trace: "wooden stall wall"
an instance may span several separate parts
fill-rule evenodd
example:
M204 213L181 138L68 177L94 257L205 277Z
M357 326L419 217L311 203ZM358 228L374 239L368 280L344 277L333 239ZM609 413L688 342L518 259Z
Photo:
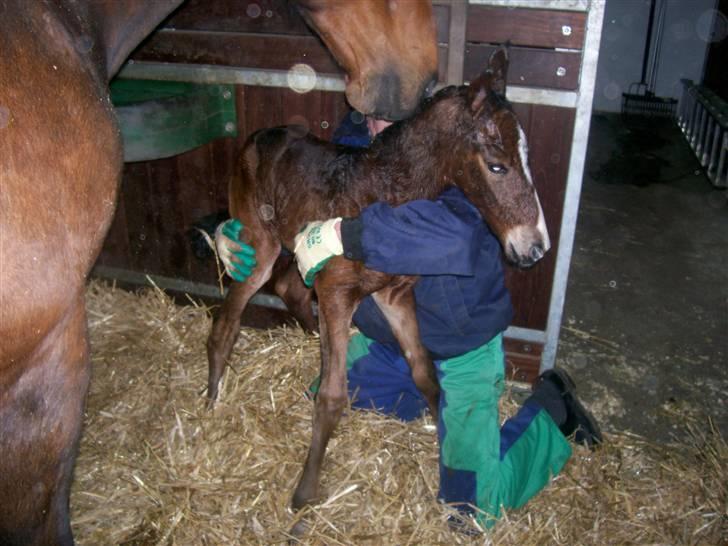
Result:
M109 236L98 263L102 266L188 280L212 286L219 284L214 259L200 260L193 251L188 234L196 223L226 207L228 180L236 165L236 151L247 135L256 129L289 123L305 123L313 134L328 139L347 109L343 93L316 91L300 94L285 88L236 85L239 138L221 139L173 158L126 165L118 210ZM190 0L135 52L133 60L266 69L289 70L295 63L306 63L319 73L340 73L332 57L287 2L280 0ZM465 82L478 73L497 44L510 42L511 56L508 85L570 91L577 89L587 14L579 12L468 5L462 50L449 51L456 13L446 0L435 1L440 52L440 79L443 83L452 69L447 62L461 63ZM514 326L536 330L546 329L575 116L574 108L520 102L513 104L529 140L532 172L542 202L553 247L542 262L527 272L508 267L507 280L515 306ZM518 378L531 381L537 373L543 344L507 339L506 346L509 363L520 369Z

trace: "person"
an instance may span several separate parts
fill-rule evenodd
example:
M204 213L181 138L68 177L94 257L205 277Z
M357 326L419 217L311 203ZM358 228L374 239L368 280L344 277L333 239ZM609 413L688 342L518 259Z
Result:
M576 397L574 381L562 370L550 370L540 375L532 393L515 415L500 426L498 403L504 389L505 365L502 335L512 319L513 312L500 258L500 245L478 212L458 188L447 188L435 201L417 200L395 207L379 201L363 209L358 217L310 222L296 238L295 254L303 280L311 287L316 273L336 254L364 262L366 267L388 273L420 276L414 288L417 318L422 341L434 360L441 389L438 420L440 499L475 517L485 527L492 526L504 508L519 508L564 467L572 452L567 437L594 448L603 440L596 421ZM359 331L350 340L347 356L347 378L352 407L374 410L408 421L419 418L428 406L415 386L410 370L384 317L371 296L363 300L352 318ZM236 219L225 224L217 244L232 258L225 261L230 274L241 280L253 270L254 250L239 240L241 225ZM386 124L350 112L334 135L335 142L364 147ZM310 390L314 395L318 386L315 381Z

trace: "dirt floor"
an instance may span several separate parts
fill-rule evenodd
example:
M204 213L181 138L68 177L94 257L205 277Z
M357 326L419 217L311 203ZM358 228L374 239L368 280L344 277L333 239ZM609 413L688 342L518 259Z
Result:
M594 115L593 120L557 363L572 371L585 398L593 405L607 431L629 430L659 442L679 437L685 431L676 424L676 417L687 417L704 424L709 416L724 434L728 433L728 193L712 188L674 122L647 121L627 123L618 115Z

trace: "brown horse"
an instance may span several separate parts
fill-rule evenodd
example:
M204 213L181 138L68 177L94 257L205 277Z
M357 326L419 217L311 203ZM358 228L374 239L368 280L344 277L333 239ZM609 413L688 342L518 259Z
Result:
M113 214L122 163L119 133L106 85L135 46L177 6L182 0L0 0L0 544L73 544L68 512L69 490L90 373L83 294L86 277L97 256ZM348 3L341 0L301 0L298 8L346 70L348 99L358 108L378 116L395 118L410 114L436 71L436 47L431 7L424 2L401 2L398 10L384 0Z
M302 134L301 129L284 127L260 131L250 136L241 153L239 172L230 185L230 211L244 224L243 238L256 249L258 266L244 283L233 283L209 336L210 378L209 392L212 397L239 330L239 318L250 297L268 280L281 248L294 249L294 238L309 221L358 214L361 208L377 200L397 205L413 199L433 199L448 185L457 185L481 213L499 239L509 260L521 266L530 266L541 258L550 245L543 215L529 171L525 136L505 97L506 53L502 48L491 58L489 68L470 86L444 88L412 118L387 128L367 150L343 148ZM433 417L437 415L439 389L432 363L419 337L412 289L417 277L388 275L365 268L362 263L335 256L316 277L315 288L318 297L322 363L320 388L315 403L312 441L301 479L293 497L293 508L299 508L318 499L319 474L327 442L347 402L345 363L350 322L359 302L370 293L384 314L411 368L414 381L427 400Z

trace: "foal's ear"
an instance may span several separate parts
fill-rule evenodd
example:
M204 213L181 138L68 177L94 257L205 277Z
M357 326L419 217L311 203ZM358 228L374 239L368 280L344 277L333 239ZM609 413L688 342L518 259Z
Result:
M506 80L509 62L508 57L508 50L506 46L501 46L492 54L489 60L489 66L486 72L491 73L491 88L497 95L505 96L506 92Z
M491 55L487 69L471 82L469 87L468 98L473 112L477 112L482 106L489 93L505 97L506 89L506 80L508 65L507 47L501 46Z

